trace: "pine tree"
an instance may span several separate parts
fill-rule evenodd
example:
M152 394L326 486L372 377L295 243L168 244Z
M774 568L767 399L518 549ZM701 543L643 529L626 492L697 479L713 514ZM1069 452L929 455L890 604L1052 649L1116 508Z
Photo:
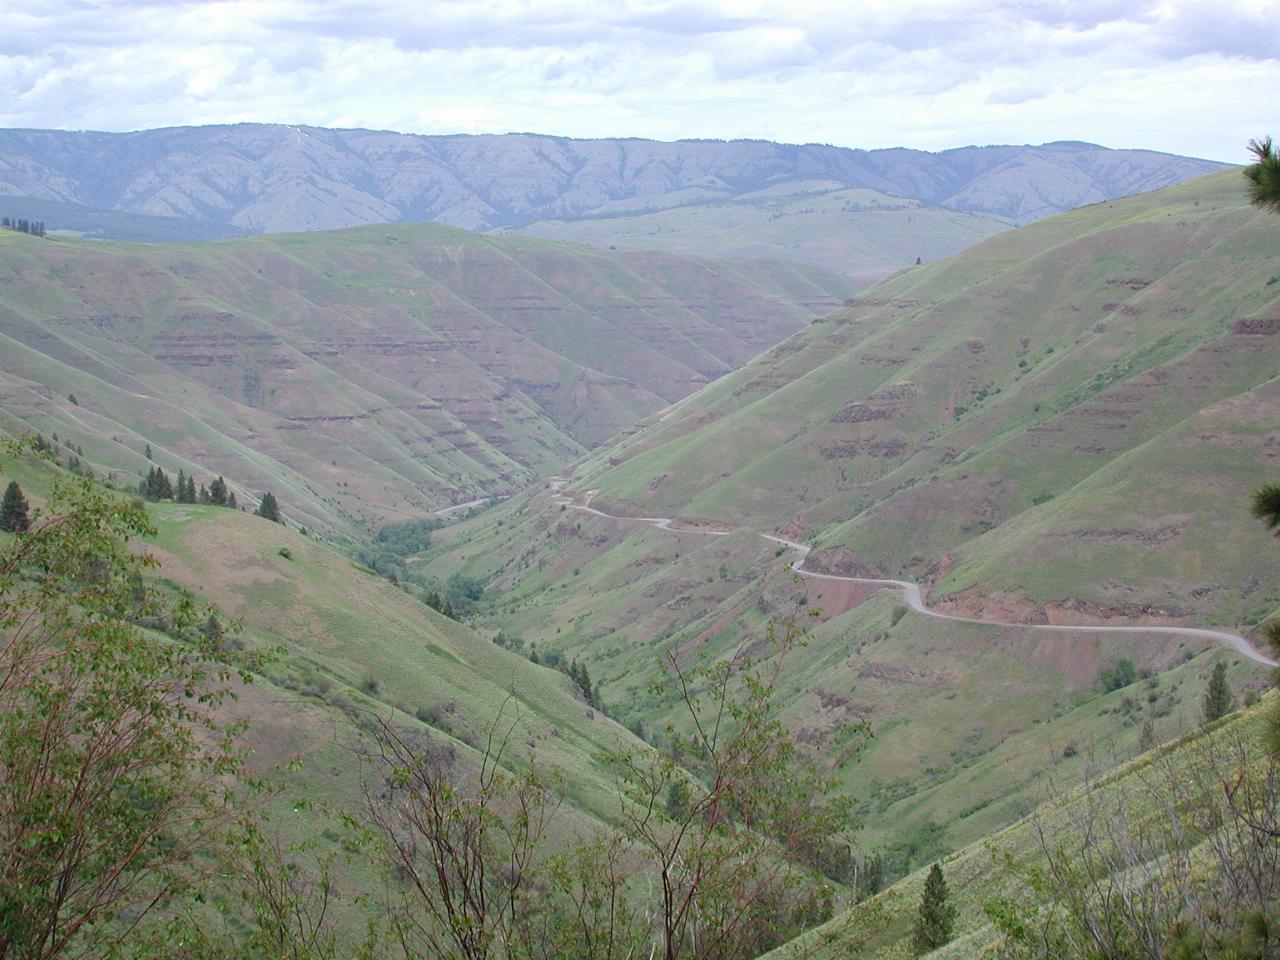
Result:
M202 483L198 495L198 503L206 505L211 504L211 498L209 493L205 486Z
M1271 136L1267 136L1260 140L1250 140L1248 149L1255 159L1254 163L1244 168L1243 174L1250 181L1249 190L1251 203L1274 212L1280 212L1280 151L1275 150Z
M145 485L144 494L146 498L154 501L174 499L174 491L172 483L161 467L154 467L149 471Z
M210 503L216 506L228 506L228 488L223 478L220 476L210 483L208 494Z
M237 502L235 492L229 490L227 496L227 501L226 506L231 509L237 509Z
M955 913L955 908L948 903L949 892L940 865L934 862L926 879L918 914L913 929L913 947L917 955L927 954L949 942L952 938Z
M255 511L255 515L277 523L284 523L279 511L276 499L272 493L268 491L263 496L258 507Z
M179 503L194 503L196 499L193 478L184 474L184 472L180 470L175 490L175 501Z
M7 532L26 532L30 527L29 514L29 505L17 481L11 481L6 489L0 509L0 530Z
M1276 536L1280 538L1280 485L1266 485L1255 492L1252 504L1253 515L1261 519L1268 528L1274 530Z
M152 448L148 442L145 447L144 453L147 460L153 460Z
M1234 710L1236 703L1227 680L1227 670L1226 663L1220 660L1214 667L1204 693L1202 703L1204 723L1210 723L1221 718Z

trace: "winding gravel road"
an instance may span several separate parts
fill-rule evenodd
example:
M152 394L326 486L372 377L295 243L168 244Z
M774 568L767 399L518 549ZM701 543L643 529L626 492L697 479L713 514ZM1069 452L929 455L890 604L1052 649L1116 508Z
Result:
M1277 662L1260 652L1246 639L1233 633L1211 629L1170 626L1133 626L1032 624L966 617L938 612L925 606L921 587L913 582L891 579L850 577L807 571L803 566L811 550L809 546L777 536L757 532L757 536L796 551L797 556L790 568L799 575L810 578L896 588L911 609L923 615L950 621L1042 631L1166 635L1208 640L1230 648L1245 658L1266 666L1280 666ZM715 536L727 536L732 532L695 528L675 529L672 525L675 518L659 517L637 517L612 515L587 505L580 505L560 492L568 482L566 478L554 477L549 479L553 493L552 503L611 520L638 522L671 532Z

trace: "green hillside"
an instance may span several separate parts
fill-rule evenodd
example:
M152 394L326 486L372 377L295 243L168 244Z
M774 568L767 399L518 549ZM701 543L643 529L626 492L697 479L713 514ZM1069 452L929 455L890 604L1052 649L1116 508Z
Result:
M1280 572L1264 558L1273 544L1248 511L1248 494L1274 472L1278 364L1275 273L1280 235L1245 203L1237 173L1071 213L994 238L946 262L907 270L583 460L565 490L577 501L620 516L678 518L672 529L602 517L559 505L548 489L528 493L437 535L420 568L441 578L456 569L486 579L493 599L478 616L532 646L583 658L621 719L653 731L674 718L672 707L645 695L660 652L723 657L795 606L818 611L810 644L788 666L788 720L797 736L819 753L838 721L867 718L879 733L845 783L862 801L869 843L913 864L977 839L1023 815L1026 791L1079 769L1078 747L1107 739L1132 749L1147 718L1167 738L1194 727L1210 665L1226 657L1237 692L1265 685L1265 669L1188 637L1024 630L1015 623L1218 625L1257 638L1255 625L1280 611ZM911 613L892 592L858 584L794 579L791 551L758 536L775 532L815 545L805 568L853 575L906 577L926 585L930 606L1013 625L952 624ZM1126 657L1146 676L1136 688L1105 695L1101 676Z
M1168 890L1194 889L1216 873L1212 843L1221 843L1232 828L1221 823L1225 808L1218 777L1244 775L1263 780L1272 770L1258 744L1263 718L1260 712L1275 705L1271 698L1266 705L1236 714L1211 728L1131 758L1105 775L1098 767L1090 775L1061 782L1054 791L1038 795L1044 802L1015 824L947 857L942 864L956 910L954 941L928 955L943 960L997 956L1004 938L985 908L1009 903L1030 909L1033 896L1027 881L1029 870L1045 869L1045 846L1079 850L1083 824L1119 816L1135 836L1179 837L1183 843L1171 857L1164 851L1151 859L1133 858L1129 884L1176 869L1185 875L1165 880ZM766 955L771 960L790 958L904 958L912 956L911 928L921 897L925 873L922 869L787 946ZM1118 868L1115 873L1100 871L1099 889L1122 889L1127 880ZM1187 832L1165 821L1175 808L1185 820ZM1193 828L1216 819L1221 833L1215 836ZM1098 851L1105 857L1116 857L1114 849ZM1244 893L1237 908L1252 898ZM1197 873L1190 884L1185 872ZM1097 758L1104 765L1111 757Z
M355 537L380 524L488 494L509 493L653 411L722 375L841 300L853 287L848 279L816 268L776 263L723 264L651 253L613 253L536 240L483 237L438 225L380 227L189 245L137 245L37 238L0 230L0 410L9 429L57 433L83 447L89 463L127 479L150 468L142 454L148 442L165 470L223 474L244 494L273 489L293 519L331 534Z
M317 845L304 859L349 853L352 840L340 814L361 815L368 787L382 771L370 762L378 722L387 722L404 737L457 760L459 777L472 776L491 730L510 737L504 763L518 771L533 763L556 787L563 815L552 838L616 817L616 789L612 773L598 759L604 750L648 749L626 730L586 704L565 675L512 654L466 626L436 613L383 579L361 570L329 547L282 526L237 511L198 505L152 504L148 509L159 535L138 545L159 560L156 576L162 585L182 587L213 606L239 646L273 654L248 685L236 684L236 699L224 708L227 720L248 719L249 772L274 782L280 791L269 806L270 828L286 840ZM358 938L363 922L355 899L379 879L375 864L364 856L345 859L334 907L345 935ZM6 457L0 464L0 488L17 479L36 511L42 509L53 479L63 471L48 462ZM8 543L13 535L0 532L0 543Z
M1151 194L1084 208L998 237L942 263L904 271L682 404L662 419L587 458L571 485L615 512L670 515L781 532L815 545L809 568L832 571L862 569L931 583L933 600L948 609L999 611L1023 618L1189 617L1247 627L1276 608L1277 582L1252 564L1265 539L1239 504L1272 470L1280 365L1280 286L1276 278L1280 232L1245 200L1242 177L1228 172Z

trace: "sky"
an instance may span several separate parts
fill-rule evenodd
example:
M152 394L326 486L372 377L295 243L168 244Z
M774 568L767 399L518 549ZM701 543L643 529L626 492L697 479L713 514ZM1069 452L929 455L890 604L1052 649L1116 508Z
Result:
M268 122L434 133L534 132L576 137L747 138L868 148L903 146L933 150L963 145L1081 140L1245 163L1248 138L1280 133L1280 0L1150 3L1113 0L974 0L607 0L472 0L393 2L346 0L4 0L0 8L0 126L120 131L193 124Z

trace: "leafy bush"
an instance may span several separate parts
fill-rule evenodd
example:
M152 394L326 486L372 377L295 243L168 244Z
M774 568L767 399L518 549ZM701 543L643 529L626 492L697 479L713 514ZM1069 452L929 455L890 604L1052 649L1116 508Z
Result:
M1128 686L1135 682L1138 677L1136 668L1132 660L1128 658L1119 658L1101 672L1099 676L1099 681L1104 692L1112 692Z

